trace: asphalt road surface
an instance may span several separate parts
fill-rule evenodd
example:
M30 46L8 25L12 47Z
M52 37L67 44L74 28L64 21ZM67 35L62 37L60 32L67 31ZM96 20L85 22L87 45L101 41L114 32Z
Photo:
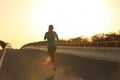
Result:
M23 50L17 49L10 49L12 50L7 50L2 66L2 67L0 70L0 80L51 80L51 77L53 73L53 66L50 61L47 61L48 55L46 51L35 50L31 49L21 49ZM56 65L57 69L54 76L55 80L120 80L120 65L119 63L109 62L103 60L99 60L87 58L85 58L78 56L71 55L67 54L59 53L56 52ZM2 51L0 49L0 55L2 55Z

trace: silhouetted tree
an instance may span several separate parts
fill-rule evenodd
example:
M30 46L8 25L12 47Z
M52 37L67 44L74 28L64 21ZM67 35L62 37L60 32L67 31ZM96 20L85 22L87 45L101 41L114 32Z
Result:
M86 37L82 36L74 38L71 38L67 41L78 42L88 42L90 40Z
M105 33L101 34L96 34L91 37L91 40L94 42L107 41L120 41L120 34L114 33L103 34Z

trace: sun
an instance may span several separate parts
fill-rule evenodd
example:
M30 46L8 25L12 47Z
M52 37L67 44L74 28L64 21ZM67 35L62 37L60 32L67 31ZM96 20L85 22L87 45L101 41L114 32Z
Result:
M54 30L57 31L60 38L64 38L64 39L73 37L77 37L81 35L89 37L96 33L101 32L101 31L104 32L106 31L108 27L111 22L110 16L110 12L107 6L107 3L103 0L44 0L42 7L36 5L33 10L34 10L33 16L34 15L35 15L35 19L32 21L34 25L34 29L31 29L36 33L40 33L40 29L42 34L43 35L44 35L43 33L46 31L49 24L53 24L55 28ZM37 29L34 31L35 27ZM44 24L44 28L42 28L43 26Z

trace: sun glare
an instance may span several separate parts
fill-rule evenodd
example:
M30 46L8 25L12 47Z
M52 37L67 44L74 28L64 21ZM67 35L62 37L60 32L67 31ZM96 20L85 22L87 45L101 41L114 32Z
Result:
M49 64L51 60L50 56L49 55L44 62L44 64Z
M98 33L105 33L113 31L119 30L119 17L120 19L119 12L120 14L119 5L119 1L117 0L6 0L4 1L0 2L0 12L1 16L0 21L1 22L0 27L1 27L0 32L1 32L0 37L1 39L11 43L16 46L18 47L19 46L29 42L39 41L43 40L44 35L45 33L48 29L49 24L53 24L54 26L54 30L57 32L60 39L65 39L74 38L79 36L83 36L90 37L95 34ZM27 40L26 38L27 36Z
M105 32L110 23L109 15L110 17L109 11L107 7L107 5L105 1L103 0L68 0L45 0L43 3L43 7L41 9L44 11L38 11L38 7L37 5L34 9L34 15L35 13L36 17L39 17L39 19L33 19L37 21L34 21L34 28L36 28L35 33L40 30L40 25L42 28L42 25L35 23L39 21L40 21L41 24L45 24L46 27L45 26L44 30L46 29L46 31L49 24L53 24L55 27L55 29L58 33L61 38L65 38L76 37L81 35L89 37L95 33L101 32L99 31ZM42 16L37 16L40 14L42 14ZM44 32L43 30L42 32ZM40 13L41 12L43 13ZM106 26L106 29L105 28Z

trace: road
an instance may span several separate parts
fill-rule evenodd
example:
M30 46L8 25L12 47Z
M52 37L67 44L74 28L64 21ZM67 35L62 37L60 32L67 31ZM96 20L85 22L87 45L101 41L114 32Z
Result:
M95 59L107 61L113 62L120 63L120 48L106 47L67 47L61 46L63 47L58 47L57 51L58 53L62 53L66 54L79 56L82 57ZM47 51L47 48L44 46L39 48L38 46L38 49L45 51Z
M55 75L55 80L120 80L120 64L115 62L106 61L97 59L94 59L86 57L82 57L75 55L66 54L65 52L57 52L56 50L56 57L57 69ZM30 49L12 49L7 51L5 57L2 67L0 71L0 80L50 80L50 78L53 72L53 67L51 63L46 60L48 56L48 55L46 51ZM2 54L2 51L0 51L0 54Z

